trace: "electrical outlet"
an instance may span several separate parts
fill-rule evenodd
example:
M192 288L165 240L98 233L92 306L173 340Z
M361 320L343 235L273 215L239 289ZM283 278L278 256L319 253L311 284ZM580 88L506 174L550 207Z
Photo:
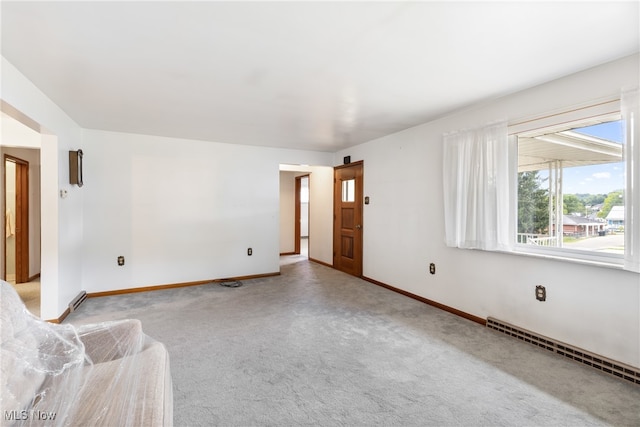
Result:
M430 263L429 267L429 271L433 276L436 272L436 268L435 263Z
M247 250L247 254L248 256L252 256L252 248L248 248Z
M546 289L544 286L540 285L537 285L535 291L536 299L539 301L546 301Z
M117 262L119 266L123 266L125 264L125 260L124 256L118 256L117 258Z

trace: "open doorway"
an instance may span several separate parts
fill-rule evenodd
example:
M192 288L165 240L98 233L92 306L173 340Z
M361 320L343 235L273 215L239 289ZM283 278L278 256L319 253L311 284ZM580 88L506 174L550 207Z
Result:
M0 245L0 277L14 286L30 312L37 316L41 316L41 187L41 154L40 145L41 135L3 112L2 117L2 137L0 147L0 185L2 189L0 200L1 209L0 214L5 224L5 232L3 241Z
M302 261L310 261L330 266L332 265L333 239L332 235L333 213L333 166L314 166L281 164L279 168L280 180L280 265L295 263Z
M309 190L310 172L302 170L280 170L280 256L288 258L285 262L297 262L307 260L309 256L309 239L310 235L309 216Z
M303 257L308 258L309 256L309 203L310 199L309 194L309 175L295 176L295 237L295 253Z

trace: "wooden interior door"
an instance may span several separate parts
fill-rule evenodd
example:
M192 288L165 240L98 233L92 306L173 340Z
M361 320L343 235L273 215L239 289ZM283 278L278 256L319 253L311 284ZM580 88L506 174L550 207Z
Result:
M24 283L29 281L29 173L29 163L21 160L16 163L16 283Z
M363 161L341 166L334 168L334 229L333 262L334 268L358 277L362 276L363 232L362 228L363 220Z
M300 243L301 237L301 226L300 222L301 212L301 184L302 176L296 176L295 179L295 197L294 201L295 205L295 211L294 215L295 219L294 232L294 254L301 254L301 247Z
M5 176L3 188L6 194L15 193L15 215L12 219L15 223L15 283L23 283L29 281L29 171L29 163L25 161L9 155L5 155ZM10 192L7 186L7 179L6 175L8 172L6 166L8 162L12 163L15 167L15 179L11 179L15 186ZM5 238L4 255L5 253L4 266L5 278L6 280L7 265L6 261L7 253L6 239ZM5 222L8 220L5 215Z

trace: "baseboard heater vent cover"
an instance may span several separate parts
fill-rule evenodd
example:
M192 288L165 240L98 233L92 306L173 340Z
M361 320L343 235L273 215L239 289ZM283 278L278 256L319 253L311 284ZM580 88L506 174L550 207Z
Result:
M548 350L575 361L614 376L621 379L635 384L640 385L640 369L635 368L630 366L587 351L558 341L538 334L497 319L489 317L486 323L487 328L489 328L542 348Z
M242 282L237 280L232 280L234 281L223 281L219 283L221 287L222 286L232 288L242 287Z
M87 296L87 295L86 291L81 291L71 302L69 305L69 312L73 312L78 309L79 306L86 300Z

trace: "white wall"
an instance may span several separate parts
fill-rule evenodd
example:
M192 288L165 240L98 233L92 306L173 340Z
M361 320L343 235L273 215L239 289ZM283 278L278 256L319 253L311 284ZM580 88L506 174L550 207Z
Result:
M279 175L280 183L280 247L280 253L293 253L295 249L295 177L304 173L299 172L285 171L280 171Z
M7 114L1 113L0 132L0 146L7 147L17 147L39 149L41 145L41 138L40 134Z
M279 162L331 164L332 154L267 148L89 130L85 130L84 240L83 285L87 292L93 292L233 277L279 272L280 212ZM125 265L121 267L115 262L120 255L125 256ZM253 256L247 256L248 247L253 248Z
M41 151L41 208L42 216L41 227L42 233L41 292L42 296L41 316L46 319L57 318L65 311L69 303L82 288L81 280L82 262L82 222L83 194L81 188L68 186L68 150L81 148L81 128L2 56L1 68L0 98L21 113L40 125ZM67 188L70 196L63 200L58 197L60 188Z
M505 118L512 121L618 94L621 89L638 86L638 59L637 55L463 111L454 115L336 153L335 160L351 154L353 160L364 160L364 193L371 198L370 205L364 205L364 276L368 277L483 318L492 316L640 368L640 278L638 274L608 268L506 254L448 248L444 245L442 170L442 135L446 132L472 127ZM534 287L540 284L547 287L547 302L538 302L534 296ZM437 273L431 276L427 270L430 262L436 263Z
M300 233L302 238L309 238L309 202L301 202L300 207Z
M309 258L326 264L333 265L333 179L334 175L333 168L329 167L312 167L309 181Z

